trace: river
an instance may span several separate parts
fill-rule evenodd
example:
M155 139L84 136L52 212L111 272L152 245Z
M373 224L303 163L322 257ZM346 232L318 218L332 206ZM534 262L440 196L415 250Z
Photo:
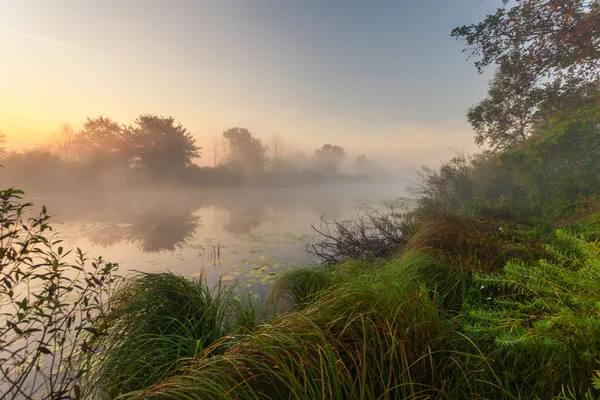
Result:
M28 198L38 208L45 204L52 217L50 221L58 237L64 240L63 246L68 249L79 247L91 258L101 256L107 261L119 263L121 274L134 270L147 272L170 271L192 278L202 276L211 287L220 279L224 282L236 282L243 287L248 287L255 296L266 296L266 290L281 271L310 264L316 262L304 250L304 244L318 237L312 226L318 227L322 218L340 220L355 217L362 208L386 209L391 203L409 203L405 186L401 183L382 185L336 185L324 187L301 187L281 189L248 189L184 190L174 189L133 191L121 193L48 195Z

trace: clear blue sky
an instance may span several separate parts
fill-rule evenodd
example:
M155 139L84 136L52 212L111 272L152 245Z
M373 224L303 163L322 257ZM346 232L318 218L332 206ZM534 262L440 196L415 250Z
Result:
M157 113L174 116L196 135L200 144L209 147L212 136L232 126L245 126L265 141L278 132L293 146L308 151L327 142L339 143L352 153L363 152L400 165L434 164L450 156L449 147L475 149L464 115L467 108L484 97L491 71L481 76L461 52L463 44L450 37L452 27L477 22L502 4L500 0L416 0L412 1L290 0L146 1L0 0L0 111L0 129L16 147L41 142L64 120L78 127L86 117L101 114L129 124L139 113Z

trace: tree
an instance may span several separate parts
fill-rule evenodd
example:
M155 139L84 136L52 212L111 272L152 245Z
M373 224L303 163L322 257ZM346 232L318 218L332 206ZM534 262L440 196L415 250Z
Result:
M476 143L482 145L487 142L492 148L502 150L509 148L529 137L536 127L531 124L546 119L546 112L567 109L587 98L597 89L600 76L600 0L515 0L514 6L508 7L509 0L503 0L503 6L480 23L454 28L452 36L463 39L469 47L465 51L469 53L469 57L477 57L475 64L479 71L492 64L498 65L499 69L490 85L487 98L469 110L467 116L476 133Z
M60 128L59 132L54 134L52 139L57 150L61 157L66 160L70 160L73 158L76 144L76 136L73 127L68 123L63 123Z
M253 137L247 129L236 127L223 132L223 136L228 143L229 151L228 158L230 163L239 164L240 167L255 172L262 170L266 161L266 150L260 139Z
M75 152L78 160L90 162L101 162L109 164L121 164L128 165L131 160L131 140L126 129L121 125L113 121L109 118L99 116L93 119L88 118L83 127L77 134L76 141Z
M511 147L524 140L529 136L531 125L538 116L537 107L544 97L544 92L537 84L537 79L534 73L524 67L515 69L503 63L496 72L493 79L490 83L487 97L476 105L470 108L467 113L467 118L476 133L475 142L481 146L487 143L494 149L502 150Z
M598 78L600 70L600 0L516 0L514 6L508 8L509 0L503 0L503 7L497 9L495 14L487 16L484 21L477 24L467 25L453 29L452 36L463 39L469 47L466 51L470 57L479 57L475 64L479 71L491 64L499 64L508 57L520 56L538 76L571 76L576 75L592 80Z
M6 136L2 133L0 131L0 158L4 158L7 154L6 148L5 146L6 140Z
M285 142L282 136L278 134L274 134L271 139L271 148L272 158L273 162L277 163L285 158L284 154Z
M371 177L378 175L383 172L375 163L374 161L369 159L366 155L362 154L356 157L352 165L352 169L353 169L355 173L367 175Z
M187 129L180 124L176 124L173 117L164 117L155 115L145 114L138 117L135 121L135 126L128 129L132 144L132 158L134 166L145 169L155 174L163 174L174 169L185 167L191 165L194 158L200 157L201 147L196 146L194 137Z
M346 151L341 147L337 145L325 144L319 149L315 150L314 157L316 166L319 170L329 174L333 174L337 173L341 163L346 155Z

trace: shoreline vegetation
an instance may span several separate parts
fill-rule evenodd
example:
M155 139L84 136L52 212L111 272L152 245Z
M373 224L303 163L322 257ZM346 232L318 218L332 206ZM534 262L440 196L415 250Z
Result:
M5 398L29 398L27 394L46 392L49 398L259 398L477 398L506 399L521 398L592 399L600 393L599 351L600 203L597 197L577 198L557 223L539 215L529 219L477 215L466 209L451 212L433 204L423 197L416 211L367 214L353 221L330 222L328 233L310 245L323 261L321 265L287 272L278 279L265 306L222 283L210 289L201 277L193 280L171 273L134 273L120 278L117 265L89 259L79 250L75 266L63 261L68 252L52 239L46 211L23 227L18 218L28 207L18 190L6 190L2 192L3 228L3 312L10 317L2 332L3 390ZM38 288L23 296L22 289L38 282Z
M505 4L481 23L455 28L451 35L464 41L478 69L497 66L486 98L466 112L477 143L488 147L476 155L459 154L438 168L425 168L411 190L417 203L415 210L360 215L353 221L325 221L320 236L307 248L323 262L312 267L285 272L278 280L265 306L221 283L209 288L201 278L191 280L171 273L118 275L118 266L101 259L89 259L80 249L67 250L53 237L47 210L26 221L23 215L32 207L19 189L0 189L0 308L5 324L0 326L1 398L146 399L591 399L600 398L600 120L599 9L596 1L519 0ZM129 128L105 119L90 120L82 140L91 158L113 147L88 139L108 132L124 146L97 159L113 167L121 162L152 174L157 183L188 166L198 151L186 130L169 118L143 115ZM244 129L224 131L232 161L254 175L264 166L265 148ZM344 149L327 144L314 153L320 169L335 177ZM158 133L177 138L178 151L162 153L143 144Z

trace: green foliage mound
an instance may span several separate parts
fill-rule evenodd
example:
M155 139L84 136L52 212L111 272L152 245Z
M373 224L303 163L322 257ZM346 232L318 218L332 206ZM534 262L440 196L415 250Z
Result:
M556 234L558 240L551 246L545 246L550 257L531 263L513 261L508 263L501 274L489 275L477 275L474 284L479 286L482 294L480 300L467 307L462 317L465 322L464 329L488 356L497 372L515 393L542 398L550 398L564 390L575 398L583 398L591 389L591 381L595 370L599 368L600 354L600 241L589 242L574 234L559 230Z

